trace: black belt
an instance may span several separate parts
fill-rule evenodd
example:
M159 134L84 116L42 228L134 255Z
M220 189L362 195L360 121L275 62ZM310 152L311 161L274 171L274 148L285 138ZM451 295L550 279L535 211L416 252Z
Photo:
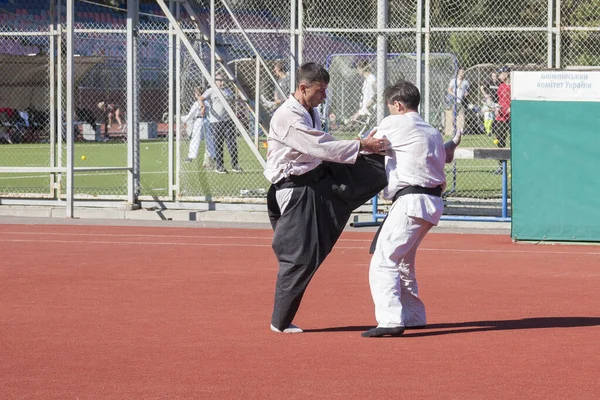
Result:
M404 188L400 190L394 195L393 200L394 202L400 197L407 194L426 194L438 197L441 197L442 193L442 187L443 186L439 185L433 188L430 188L418 186L409 186ZM386 216L379 227L374 237L370 247L369 253L372 254L374 253L379 234L387 217Z
M443 186L439 185L433 188L430 188L418 186L409 186L399 190L393 197L393 201L395 201L400 197L407 194L426 194L438 197L441 197L442 193L442 187Z
M318 181L326 175L326 171L324 165L320 164L316 168L301 175L291 175L287 177L282 179L273 185L274 185L276 189L290 188L302 186L305 186L311 183Z

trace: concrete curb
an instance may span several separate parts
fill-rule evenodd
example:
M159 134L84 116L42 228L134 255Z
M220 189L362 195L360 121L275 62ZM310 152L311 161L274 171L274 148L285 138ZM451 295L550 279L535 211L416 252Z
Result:
M65 208L53 206L0 206L0 224L66 224L89 225L118 225L184 227L230 227L270 229L270 224L266 210L258 208L236 207L230 204L219 210L210 210L199 204L201 210L185 209L161 209L153 207L136 209L76 207L74 213L76 217L71 219L65 218ZM510 234L511 223L507 222L447 221L440 221L439 225L432 230L433 232L501 234ZM352 231L374 231L378 229L377 225L358 227L350 227L350 222L364 222L368 223L372 221L371 212L354 212L345 230Z

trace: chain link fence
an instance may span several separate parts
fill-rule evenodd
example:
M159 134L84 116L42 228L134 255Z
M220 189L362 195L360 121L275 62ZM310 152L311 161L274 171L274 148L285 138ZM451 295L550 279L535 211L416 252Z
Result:
M510 147L510 136L501 144L494 131L498 70L504 66L513 71L558 68L591 68L600 66L600 1L506 0L500 4L489 0L436 0L392 2L373 0L329 1L301 0L214 0L214 11L209 0L191 1L187 4L165 1L191 48L169 28L168 17L158 1L141 1L137 37L138 117L140 137L140 178L137 190L140 199L263 202L268 184L262 175L270 117L278 104L294 88L293 69L301 62L315 61L326 65L332 76L328 98L321 108L324 126L338 138L352 138L376 124L377 104L364 105L363 90L377 80L378 43L387 43L386 85L403 78L421 85L423 116L448 139L460 128L465 134L463 146L479 148ZM16 173L9 168L66 166L65 117L66 26L56 23L56 3L33 0L0 2L0 59L0 124L0 196L28 198L64 196L65 188L61 173ZM128 190L128 171L109 169L128 166L126 1L75 1L74 49L76 134L74 145L76 167L105 168L99 171L75 171L75 194L81 198L124 199ZM498 214L502 184L498 160L457 160L447 168L449 205L466 206L466 212ZM182 123L197 100L195 89L209 89L217 80L232 112L227 130L219 129L209 120L201 141L194 140L195 119ZM224 174L215 166L215 141L222 145ZM52 106L52 91L61 107ZM288 92L278 96L279 87Z
M103 22L80 21L76 23L74 33L74 73L76 77L74 99L74 166L90 168L127 167L127 109L126 42L125 27L118 13ZM122 170L76 171L74 178L75 182L74 193L78 198L125 199L127 194L127 172ZM62 165L66 165L66 136L60 135L64 147ZM61 46L63 64L66 60L66 45ZM66 76L61 81L65 94L67 89ZM64 134L66 130L66 121L63 116L62 121ZM63 104L66 112L66 103L63 95ZM87 59L86 64L77 61ZM61 71L66 72L66 64ZM65 185L61 185L62 190L66 190ZM63 24L63 32L67 29Z
M0 6L0 103L0 167L16 168L29 167L50 167L53 161L53 148L50 139L50 115L48 111L50 100L50 92L51 56L48 50L52 36L48 26L41 22L42 9L30 14L13 3ZM52 177L48 174L30 172L16 173L0 173L0 192L10 196L40 197L44 198L53 197Z

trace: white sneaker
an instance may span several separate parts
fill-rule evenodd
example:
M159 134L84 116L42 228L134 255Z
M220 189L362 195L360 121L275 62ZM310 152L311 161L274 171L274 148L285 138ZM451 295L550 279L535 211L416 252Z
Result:
M205 155L204 161L203 164L203 168L210 169L214 169L215 167L215 160Z
M270 326L272 331L274 332L281 333L291 333L289 334L298 333L303 333L303 330L300 328L292 324L288 325L290 326L282 331L281 331L275 327L271 324Z

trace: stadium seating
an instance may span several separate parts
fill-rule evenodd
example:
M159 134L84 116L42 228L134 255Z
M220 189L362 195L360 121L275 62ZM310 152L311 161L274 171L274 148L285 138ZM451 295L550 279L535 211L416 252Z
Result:
M0 21L3 31L47 31L51 20L51 13L48 0L0 0ZM121 28L126 25L126 13L109 7L76 1L75 6L75 18L77 27L113 28L117 26ZM115 45L113 42L108 50L105 41L100 39L89 41L76 49L77 54L84 56L103 54L113 57L123 57L125 53L125 43ZM140 27L149 26L156 28L156 23L167 23L157 3L153 1L142 1L140 5ZM244 28L258 28L279 27L280 23L269 12L249 11L243 13ZM28 55L44 51L43 45L21 45L22 39L1 39L0 54ZM232 55L235 59L245 52L249 54L249 49L245 42L234 35L218 35L217 42L223 44L226 53L228 47L236 46L236 54ZM149 61L163 59L164 51L148 51L141 55ZM234 26L227 16L218 16L220 26ZM272 51L273 45L272 40L265 44L264 55ZM203 13L209 13L205 9ZM257 44L261 48L261 42ZM187 14L183 13L184 19Z

